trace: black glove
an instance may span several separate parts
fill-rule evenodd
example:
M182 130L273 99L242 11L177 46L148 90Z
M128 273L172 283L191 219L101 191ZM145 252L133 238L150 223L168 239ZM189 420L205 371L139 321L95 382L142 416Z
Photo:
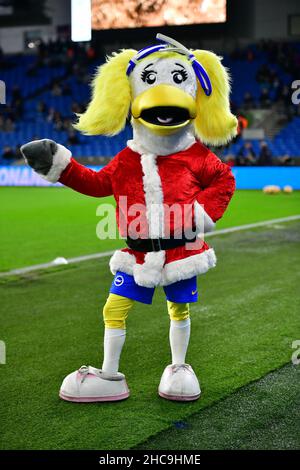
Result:
M45 139L33 141L21 146L21 152L26 162L38 173L43 175L47 175L51 168L53 163L53 157L56 152L58 148L57 144L53 140Z

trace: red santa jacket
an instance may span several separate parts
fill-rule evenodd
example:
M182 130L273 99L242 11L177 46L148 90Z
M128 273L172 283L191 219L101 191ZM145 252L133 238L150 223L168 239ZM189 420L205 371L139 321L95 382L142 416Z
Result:
M141 220L139 236L153 238L165 237L169 233L195 228L200 233L212 229L215 223L223 214L234 192L235 182L230 168L201 143L196 142L187 149L167 156L159 156L149 153L139 154L133 141L129 141L128 146L114 157L111 162L98 172L81 165L73 159L61 175L59 181L77 191L90 196L99 197L114 195L117 205L117 220L121 236L127 235L123 232L129 229L136 216L136 212L129 209L133 207L140 208ZM216 264L215 252L203 241L195 244L190 244L165 251L142 253L127 248L116 251L110 261L110 267L113 274L120 271L133 275L137 284L147 287L166 285L204 273ZM166 212L175 205L182 217L173 216ZM126 207L121 203L126 195Z

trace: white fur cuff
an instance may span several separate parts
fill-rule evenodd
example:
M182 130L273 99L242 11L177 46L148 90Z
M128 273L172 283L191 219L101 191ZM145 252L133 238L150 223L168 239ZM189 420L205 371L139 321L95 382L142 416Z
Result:
M62 173L66 168L70 162L71 158L71 151L62 145L57 143L57 150L53 157L53 162L49 172L45 175L40 174L41 177L48 181L52 183L57 183Z
M196 200L194 204L195 222L198 234L204 234L213 231L215 228L215 224L211 218L205 211L203 205L198 203Z

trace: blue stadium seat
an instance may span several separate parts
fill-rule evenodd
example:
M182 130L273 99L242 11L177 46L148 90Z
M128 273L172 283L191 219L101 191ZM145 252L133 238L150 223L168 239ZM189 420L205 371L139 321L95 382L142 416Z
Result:
M14 131L6 133L0 132L0 150L6 145L15 146L36 138L50 138L68 146L77 158L88 156L109 156L114 155L124 148L128 139L132 138L132 128L128 124L123 131L115 137L89 136L78 134L79 144L71 146L67 144L68 136L66 132L57 130L52 122L47 122L45 115L37 112L37 104L42 101L46 106L60 112L63 118L68 118L74 121L76 117L72 113L72 102L83 104L89 101L91 94L88 84L79 82L75 75L68 76L66 66L50 67L44 66L37 69L34 77L28 73L36 61L36 56L25 55L27 56L11 56L6 59L14 66L9 69L1 71L1 79L5 81L7 85L8 102L10 102L14 86L19 86L23 97L28 98L24 101L24 115L22 120L18 122ZM256 81L256 74L261 65L269 62L266 54L255 45L249 47L254 53L254 60L250 61L233 59L225 54L223 63L230 68L233 81L232 88L232 101L239 107L242 103L246 92L250 92L258 105L259 99L263 85ZM300 140L300 117L295 117L290 123L279 132L272 141L267 139L271 152L275 156L286 154L294 155L299 154ZM63 83L69 87L70 95L64 96L53 96L50 89L52 80L63 78ZM291 77L277 64L271 64L271 68L275 70L283 83L290 84ZM237 154L244 142L243 138L227 147L222 154L226 155L230 153ZM99 64L95 63L89 66L89 71L92 76ZM260 142L253 140L254 151L258 154ZM272 99L275 92L271 89L270 94ZM300 52L300 43L297 46ZM34 94L32 98L28 97Z

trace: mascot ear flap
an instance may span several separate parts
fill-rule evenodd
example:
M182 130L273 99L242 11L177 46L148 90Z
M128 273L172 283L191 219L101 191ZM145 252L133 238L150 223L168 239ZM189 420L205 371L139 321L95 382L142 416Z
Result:
M78 130L88 135L114 135L119 133L125 126L130 107L131 97L130 83L126 74L126 70L130 59L136 54L136 50L123 50L122 52L113 54L104 65L100 66L92 83L92 99L84 113L78 116L80 120L73 126Z
M198 61L203 65L210 78L212 86L212 95L206 96L199 83L198 86L196 101L197 105L197 116L194 121L195 131L198 138L204 143L218 146L228 142L237 134L237 119L230 111L229 95L230 93L230 79L225 67L221 64L221 60L218 56L211 52L202 50L195 50L193 53Z

